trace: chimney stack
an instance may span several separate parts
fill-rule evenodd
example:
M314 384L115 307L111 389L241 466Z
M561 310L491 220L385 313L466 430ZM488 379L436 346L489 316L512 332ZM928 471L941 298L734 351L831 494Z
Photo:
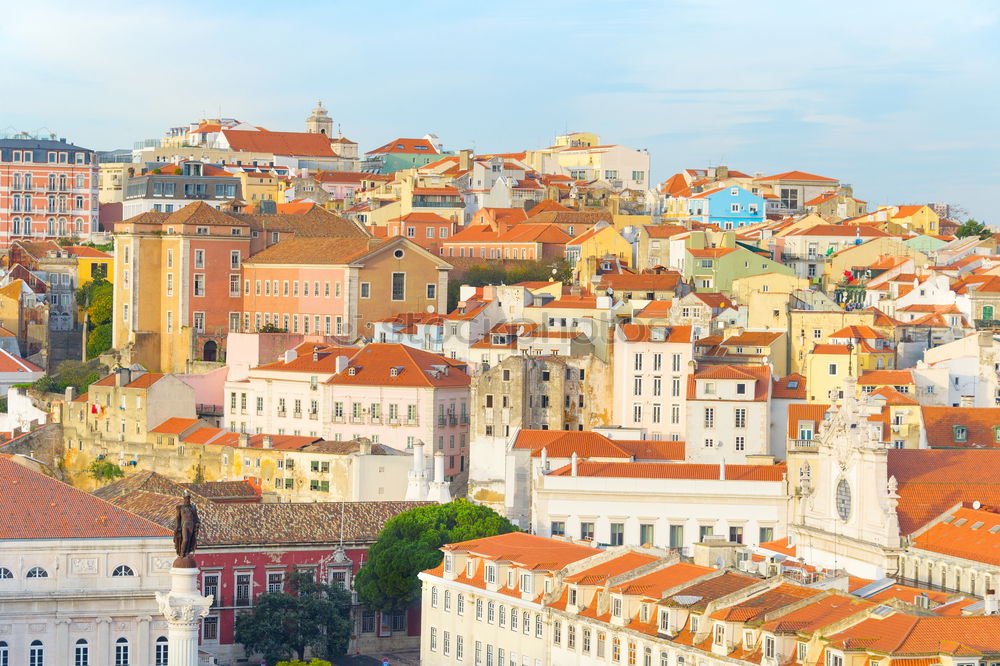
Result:
M247 448L249 444L249 436L245 433L241 433L238 437L238 446L241 448Z
M984 599L985 606L984 611L984 615L995 615L1000 614L1000 598L995 589L987 589Z
M76 395L76 391L74 387L69 386L65 389L64 398L65 402L69 403L75 399ZM20 393L20 389L16 390Z
M571 475L575 478L578 474L578 456L576 451L573 451L571 458Z
M548 467L547 452L547 447L543 447L540 454L541 458L541 469L543 474L547 472Z
M271 435L263 435L263 441L262 445L264 449L272 449L273 443Z

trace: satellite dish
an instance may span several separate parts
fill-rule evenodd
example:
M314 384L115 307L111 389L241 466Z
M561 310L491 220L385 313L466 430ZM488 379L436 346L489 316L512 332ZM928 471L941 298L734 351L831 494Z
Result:
M433 313L435 310L435 306L433 305L429 305L426 307L426 311L429 313Z
M973 509L977 510L981 508L982 505L980 501L976 500L978 501L974 501L972 505Z

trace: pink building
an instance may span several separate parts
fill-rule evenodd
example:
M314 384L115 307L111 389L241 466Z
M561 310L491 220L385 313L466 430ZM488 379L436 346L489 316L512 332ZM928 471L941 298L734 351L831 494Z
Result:
M363 437L407 452L418 440L431 447L427 453L442 451L445 455L445 474L452 478L465 474L468 463L468 439L470 378L463 363L401 344L372 343L362 348L329 346L305 343L286 353L281 360L252 368L244 381L227 382L225 425L232 431L251 433L263 432L320 437L344 441Z

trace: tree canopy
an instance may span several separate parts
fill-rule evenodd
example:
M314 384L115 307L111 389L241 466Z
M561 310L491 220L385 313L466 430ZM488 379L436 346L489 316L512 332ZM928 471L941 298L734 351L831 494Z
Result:
M241 613L236 617L235 642L242 643L250 654L262 654L269 664L296 657L299 662L304 661L306 649L325 658L340 656L346 652L351 631L351 594L341 587L317 582L311 573L299 571L291 573L286 580L287 592L269 592L258 596L252 609Z
M435 567L440 563L443 555L439 549L441 545L517 531L515 526L490 508L459 499L447 504L422 506L402 513L388 521L368 552L368 559L355 578L355 586L360 598L369 608L386 612L398 612L406 609L419 597L420 585L417 574L421 571Z
M87 358L95 358L112 347L113 287L112 283L101 278L87 282L76 291L76 300L79 306L86 309L88 330L87 353Z
M982 239L988 239L992 234L991 229L982 223L970 218L956 229L956 238L963 238L973 236L977 236Z
M557 258L556 259L509 262L483 260L483 263L474 265L468 268L463 275L453 275L449 282L449 309L453 309L457 304L460 287L464 284L477 287L486 285L513 284L526 281L559 281L567 283L572 279L572 268L565 259Z

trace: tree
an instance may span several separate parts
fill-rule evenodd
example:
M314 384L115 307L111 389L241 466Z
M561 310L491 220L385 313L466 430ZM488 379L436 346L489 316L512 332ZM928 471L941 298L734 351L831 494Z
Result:
M332 666L331 662L323 660L314 657L311 661L307 662L301 661L297 659L296 660L279 662L276 666Z
M422 506L402 513L389 520L368 552L368 559L356 576L355 587L363 603L370 608L386 612L400 612L406 610L419 596L420 584L416 574L439 565L443 555L439 549L442 545L517 531L515 526L490 508L459 499L447 504Z
M124 473L121 467L110 460L105 459L93 460L88 467L88 472L92 478L101 482L110 481L124 477Z
M86 309L88 330L87 351L87 358L94 358L111 348L112 338L113 294L113 284L104 279L99 277L86 283L76 291L76 300L79 306Z
M973 236L977 236L981 239L986 239L992 236L992 230L984 224L971 218L957 228L956 233L956 238L963 238Z
M326 657L340 656L346 652L351 631L351 595L340 586L317 583L311 573L299 571L290 574L286 581L288 592L273 592L260 594L253 609L239 614L236 619L235 641L244 645L249 654L262 654L269 664L295 657L300 661L304 660L306 649Z
M460 288L463 284L477 287L486 285L511 284L527 281L560 281L568 284L572 277L572 268L565 259L557 258L548 260L521 260L504 263L497 261L473 265L462 276L456 275L449 281L448 296L448 308L453 309L457 305Z

